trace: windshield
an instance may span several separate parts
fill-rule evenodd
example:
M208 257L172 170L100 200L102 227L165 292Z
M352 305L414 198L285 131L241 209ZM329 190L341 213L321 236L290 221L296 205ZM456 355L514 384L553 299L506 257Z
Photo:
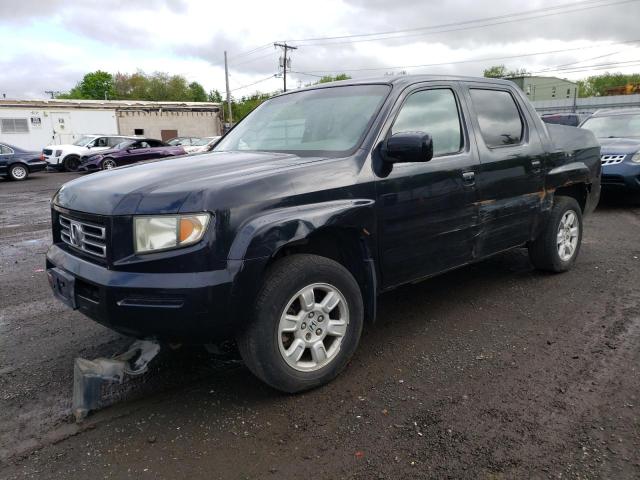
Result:
M73 145L78 146L84 146L86 145L95 139L97 137L86 136L80 137L77 141L73 143Z
M185 142L186 137L177 137L168 141L167 144L175 146L180 145Z
M617 137L628 138L640 138L640 114L621 114L601 117L593 117L585 121L581 127L591 130L597 138L613 138Z
M118 150L123 149L130 145L131 145L136 141L132 140L127 140L122 142L121 142L116 145L113 147L111 148Z
M358 146L363 138L368 126L389 92L389 87L384 85L359 85L325 88L298 92L277 97L267 101L255 110L224 137L215 147L213 151L228 151L241 150L290 152L302 155L344 155Z

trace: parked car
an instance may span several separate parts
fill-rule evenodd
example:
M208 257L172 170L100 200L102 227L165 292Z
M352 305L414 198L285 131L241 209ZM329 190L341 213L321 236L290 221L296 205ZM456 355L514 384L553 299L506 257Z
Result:
M65 184L52 198L53 242L46 256L47 273L55 295L70 307L119 332L137 337L211 344L234 338L249 369L267 384L289 393L316 387L330 381L347 365L359 342L364 322L375 322L377 296L382 292L478 261L508 249L527 247L534 267L553 272L570 270L577 258L583 234L582 217L594 210L600 194L600 145L589 130L543 123L522 92L509 80L440 76L400 76L319 85L282 94L266 101L228 132L211 153L111 171L97 177L84 177Z
M550 124L557 124L577 127L583 121L589 116L587 115L572 113L553 113L551 114L543 114L541 117L544 122Z
M601 157L602 167L602 187L609 190L640 193L640 108L627 109L601 110L596 112L581 124L581 128L587 129L593 132L600 142L602 147Z
M185 136L181 136L179 137L175 137L166 141L167 144L177 146L184 146L182 147L190 146L192 145L194 141L196 141L200 139L200 137Z
M83 156L78 170L82 171L109 170L120 166L133 164L141 161L183 155L186 153L183 147L168 145L159 140L151 139L137 139L133 140L129 139L122 142L111 149L106 150L90 155Z
M199 139L192 141L191 146L184 146L185 151L190 154L193 153L199 153L209 151L214 147L216 143L220 140L221 136L213 136L211 137L203 137Z
M139 138L132 136L110 135L106 136L102 135L84 135L72 144L68 145L49 145L42 150L44 160L54 169L68 171L76 171L80 165L80 160L82 156L87 154L88 151L95 152L103 151L114 147L125 140Z
M5 177L11 180L18 181L25 180L30 174L44 170L47 164L42 160L40 152L27 151L12 145L4 143L0 143L0 177Z

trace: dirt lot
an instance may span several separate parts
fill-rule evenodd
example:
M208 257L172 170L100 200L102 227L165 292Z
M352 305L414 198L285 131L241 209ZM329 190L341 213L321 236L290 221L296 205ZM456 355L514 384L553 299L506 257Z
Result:
M584 243L576 269L564 275L545 275L533 271L524 251L514 251L473 266L381 296L378 323L369 328L353 361L342 375L329 386L301 395L285 396L263 386L238 362L217 361L196 349L164 351L147 376L109 391L116 403L90 416L79 428L70 418L73 357L109 356L127 345L128 340L70 311L52 298L42 269L49 240L49 197L72 174L39 174L20 184L0 180L0 478L326 478L389 479L420 478L640 478L640 209L621 203L603 205L586 223Z

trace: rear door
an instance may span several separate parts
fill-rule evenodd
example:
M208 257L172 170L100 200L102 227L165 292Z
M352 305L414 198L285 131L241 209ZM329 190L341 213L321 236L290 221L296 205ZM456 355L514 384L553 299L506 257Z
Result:
M419 131L431 134L434 145L434 158L427 162L395 164L389 175L377 181L380 252L383 287L389 287L430 275L472 261L477 221L477 194L474 177L479 165L476 148L468 134L466 120L467 114L456 83L439 83L414 87L401 97L391 126L386 133L387 136L400 132Z
M517 102L519 97L513 86L467 82L465 95L472 113L473 130L478 147L480 163L477 179L479 202L480 231L476 247L478 258L523 244L530 240L535 221L540 210L543 197L543 177L542 170L545 152L529 112Z

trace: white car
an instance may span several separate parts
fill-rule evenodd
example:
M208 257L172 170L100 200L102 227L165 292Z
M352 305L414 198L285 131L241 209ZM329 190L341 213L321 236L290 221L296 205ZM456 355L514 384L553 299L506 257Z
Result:
M208 137L196 138L192 139L191 145L182 145L184 149L188 154L204 152L208 151L220 140L221 136L214 136Z
M125 140L130 139L134 139L137 137L114 135L84 135L72 144L64 145L49 145L42 150L44 160L48 163L49 166L59 170L74 171L78 169L80 162L80 158L89 151L96 152L114 147Z

